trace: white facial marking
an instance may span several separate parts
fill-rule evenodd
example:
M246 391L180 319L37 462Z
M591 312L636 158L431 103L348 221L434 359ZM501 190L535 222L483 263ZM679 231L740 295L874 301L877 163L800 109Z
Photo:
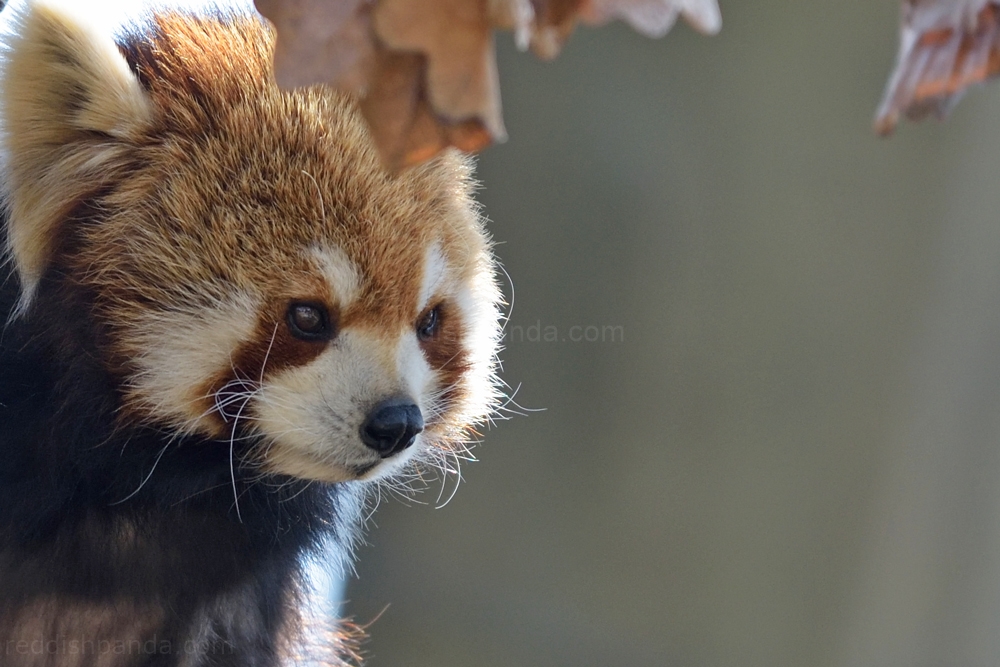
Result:
M429 248L425 257L423 278L417 304L418 312L422 311L426 308L440 286L444 278L447 265L439 243L435 243Z
M343 305L354 301L360 293L360 275L358 269L342 249L335 246L323 246L310 249L310 255L329 284L336 300Z
M426 412L429 394L434 391L434 373L421 349L415 332L409 330L400 338L396 353L396 369L401 381L403 393L411 397L422 411Z
M233 354L242 342L250 338L254 332L259 303L249 294L235 294L225 300L221 300L208 307L146 313L135 325L136 337L130 342L140 351L133 359L139 370L131 380L131 390L154 414L168 416L176 420L185 432L192 432L208 421L210 416L202 412L201 396L194 396L191 389L202 386L216 373L229 370Z
M269 460L284 473L306 478L333 481L356 478L357 470L379 464L382 460L378 453L362 444L359 430L372 406L386 397L398 394L401 390L395 369L386 363L387 355L382 341L368 337L362 332L344 330L338 337L337 342L308 364L286 370L269 377L256 397L254 411L257 428L274 442L269 452Z
M300 477L334 482L348 480L375 480L395 475L414 461L426 460L429 448L438 443L443 430L418 435L414 445L384 460L362 441L361 429L372 407L391 397L408 397L420 408L426 423L435 419L436 397L441 390L439 375L428 363L416 331L416 321L401 322L396 332L346 327L325 351L307 364L270 374L253 400L253 423L271 444L264 455L272 470ZM491 375L497 336L497 288L488 270L461 277L449 266L440 244L433 244L426 253L417 307L421 311L445 296L463 332L463 353L479 381L469 383L465 377L459 403L449 404L446 428L483 419L497 394ZM339 300L349 300L359 295L359 273L341 250L324 248L311 251Z
M477 381L465 383L465 395L461 405L454 406L463 421L476 422L486 417L499 394L499 389L490 370L495 362L498 340L501 334L497 304L500 300L498 288L490 274L481 273L455 291L453 299L465 327L464 350L469 371L464 375Z

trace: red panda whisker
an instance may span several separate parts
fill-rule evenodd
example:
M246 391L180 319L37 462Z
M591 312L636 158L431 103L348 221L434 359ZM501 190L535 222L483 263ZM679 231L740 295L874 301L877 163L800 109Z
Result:
M315 480L308 480L302 487L301 489L289 497L287 498L279 499L278 503L285 503L293 501L301 495L306 491L314 484ZM287 482L285 486L289 485L293 482Z
M250 399L248 398L241 406L234 419L232 424L229 442L229 467L234 498L234 504L238 521L242 524L242 516L239 505L239 495L237 489L234 458L235 434L241 417L248 404Z
M272 350L279 325L279 323L276 323L271 336L264 358L262 362L258 380L258 386L263 386L265 369Z
M242 380L233 380L228 383L211 395L214 399L211 407L189 422L193 424L213 413L217 413L227 423L232 419L235 425L245 408L256 395L260 393L261 388L248 388L248 383ZM228 414L225 409L238 404L239 408L235 417ZM236 389L236 387L244 387L244 389Z
M457 455L453 453L450 455L454 458L455 466L453 473L455 478L455 482L450 495L443 503L440 503L441 496L439 493L436 509L440 509L448 505L455 496L462 481L461 468L461 463ZM448 476L449 468L442 468L443 472L441 477L442 481L442 492L444 490Z
M428 505L428 503L417 498L416 495L420 490L413 486L414 479L398 479L386 478L378 481L378 483L387 493L406 505Z
M441 500L447 486L448 472L447 464L446 460L440 460L441 465L438 469L440 474L438 476L440 482L440 486L437 497L435 500L435 507L437 508L441 507ZM433 458L429 462L434 463Z
M504 402L493 408L493 413L505 413L510 415L527 417L528 413L545 411L545 408L527 408L519 404L516 400L516 395L520 390L522 385L520 383L512 391L509 396L504 397ZM512 410L507 406L514 405L517 410ZM506 420L511 417L505 417Z
M223 482L221 483L204 487L193 493L182 497L171 504L171 507L178 507L197 497L228 486L228 482Z
M363 526L367 526L371 521L375 513L381 504L382 498L382 483L376 483L368 488L365 497L365 506L366 511L361 518L361 522Z
M138 487L127 496L117 501L108 504L113 506L121 504L137 495L146 484L152 476L157 466L165 453L172 443L168 441L159 452L150 470L140 483Z

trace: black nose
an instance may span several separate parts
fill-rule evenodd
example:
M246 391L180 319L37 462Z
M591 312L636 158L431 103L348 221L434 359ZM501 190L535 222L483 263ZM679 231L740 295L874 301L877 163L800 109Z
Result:
M415 437L424 429L424 422L419 408L407 399L388 399L376 405L371 411L361 427L360 434L364 444L379 453L382 458L387 458L400 452L413 444Z

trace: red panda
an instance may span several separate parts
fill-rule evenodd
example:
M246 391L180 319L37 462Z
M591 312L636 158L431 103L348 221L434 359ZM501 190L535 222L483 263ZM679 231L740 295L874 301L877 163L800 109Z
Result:
M0 342L0 664L7 666L271 666L293 657L303 557L329 539L347 563L368 486L444 462L461 450L494 405L499 296L490 245L473 196L469 161L452 153L396 176L384 170L353 99L322 86L281 92L269 74L273 35L259 19L245 15L159 14L116 40L54 5L36 1L20 11L5 45L0 75L5 251L0 302L6 320ZM347 664L346 650L328 664Z

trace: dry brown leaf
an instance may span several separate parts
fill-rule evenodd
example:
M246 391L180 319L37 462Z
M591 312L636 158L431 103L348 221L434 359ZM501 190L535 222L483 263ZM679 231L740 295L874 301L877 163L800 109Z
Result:
M432 157L448 146L455 146L462 150L470 152L481 150L491 143L491 133L475 118L444 123L429 105L425 88L426 57L420 54L391 52L380 48L376 55L374 72L368 94L361 100L361 109L369 123L376 144L387 166L394 170L420 163Z
M525 50L530 46L531 28L535 13L534 7L531 0L488 0L488 10L491 24L498 29L513 30L515 34L515 42L520 50Z
M674 25L678 16L682 16L698 30L707 34L716 34L721 28L721 14L716 0L531 0L535 13L530 32L530 45L534 53L543 59L551 59L557 55L579 21L592 25L602 25L614 19L624 20L639 32L651 37L660 37L666 34Z
M1000 3L992 0L903 0L901 42L896 64L876 115L874 127L881 134L888 134L894 129L901 115L915 120L932 113L940 117L956 104L968 86L1000 74Z
M555 57L579 21L596 25L621 18L646 35L661 36L682 16L704 33L717 33L721 23L717 0L254 0L258 10L275 24L278 34L274 67L279 84L287 87L326 82L361 94L361 107L386 164L396 169L428 159L450 145L471 152L505 138L493 41L494 29L513 29L516 43L544 58Z
M258 12L274 24L277 35L274 59L276 80L280 86L288 88L326 82L345 90L361 91L369 79L374 52L370 24L371 0L253 0Z
M556 57L575 28L583 0L531 0L534 10L534 14L528 32L528 42L533 53L541 59L551 59Z
M600 25L617 18L626 21L637 31L648 36L656 38L665 35L673 26L678 16L682 15L693 27L706 34L716 34L721 28L721 16L717 3L703 0L587 0L581 9L581 15L586 22L596 25Z
M437 0L433 3L410 0L379 0L374 12L374 29L382 44L392 51L422 53L426 58L426 92L430 106L450 124L478 118L496 140L502 140L505 135L500 109L499 80L495 62L490 9L487 0Z

